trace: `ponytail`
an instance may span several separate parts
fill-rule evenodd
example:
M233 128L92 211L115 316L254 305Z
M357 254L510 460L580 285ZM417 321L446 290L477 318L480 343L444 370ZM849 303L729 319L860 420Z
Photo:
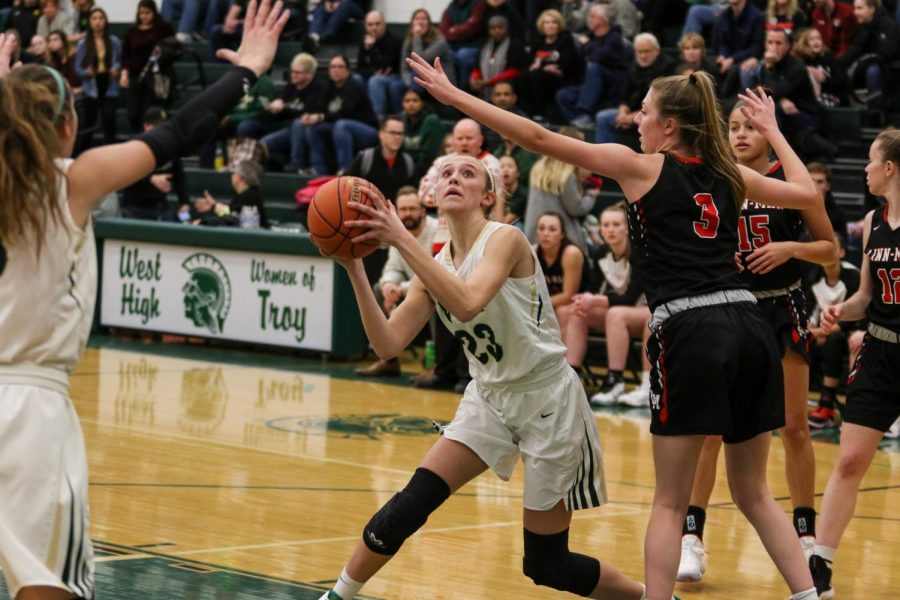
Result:
M34 232L43 232L50 218L57 223L61 222L62 214L59 198L61 171L54 160L64 152L57 128L62 119L70 119L74 110L71 92L59 75L42 66L28 65L15 70L0 81L0 242L10 246L22 243ZM39 254L42 238L38 234L36 250Z
M660 115L673 118L678 122L681 142L694 154L702 158L711 169L728 181L731 188L736 209L739 213L746 194L744 180L729 148L720 108L713 81L707 73L700 71L687 76L671 76L656 79L651 85Z

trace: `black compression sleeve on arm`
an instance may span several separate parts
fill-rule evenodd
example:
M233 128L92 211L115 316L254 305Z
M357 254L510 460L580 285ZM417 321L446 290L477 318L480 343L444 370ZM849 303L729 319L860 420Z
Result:
M178 111L174 117L151 130L140 135L136 138L149 146L156 160L157 166L165 164L175 158L196 152L206 141L214 135L222 119L229 114L257 80L256 75L249 69L242 67L231 67L218 81L196 96Z

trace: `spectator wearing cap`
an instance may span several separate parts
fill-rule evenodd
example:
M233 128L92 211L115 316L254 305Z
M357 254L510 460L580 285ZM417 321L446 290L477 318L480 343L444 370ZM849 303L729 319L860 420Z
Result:
M391 91L400 81L401 42L388 30L384 15L378 11L370 11L365 18L366 31L357 54L357 73L367 81L368 92L373 108L379 120L384 118L388 113L400 111L399 98L392 102Z
M168 206L168 194L175 194L180 204L187 204L189 200L188 188L182 163L180 158L175 158L170 163L160 166L153 173L125 188L120 193L120 204L122 217L158 221L166 221L175 220ZM161 107L150 107L143 116L143 132L150 131L167 119L169 114Z

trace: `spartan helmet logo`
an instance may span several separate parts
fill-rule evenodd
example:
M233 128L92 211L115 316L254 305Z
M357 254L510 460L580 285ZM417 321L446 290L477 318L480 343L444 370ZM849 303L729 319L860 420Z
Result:
M208 253L198 253L188 257L181 265L190 274L190 278L182 289L184 296L185 315L197 326L205 328L214 334L221 334L230 308L231 298L231 289L230 280L224 267L218 259Z

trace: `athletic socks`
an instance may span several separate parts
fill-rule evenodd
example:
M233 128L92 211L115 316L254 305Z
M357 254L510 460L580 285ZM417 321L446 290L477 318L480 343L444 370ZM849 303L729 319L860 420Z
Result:
M818 556L824 559L830 568L832 564L836 553L836 549L818 544L815 545L814 555Z
M351 578L347 573L346 568L344 568L328 597L330 600L332 593L338 596L340 600L352 600L360 591L365 582L358 582Z
M813 587L805 591L796 593L791 595L790 600L818 600L819 597L815 587Z
M814 508L810 507L798 507L793 509L793 525L799 537L810 536L815 537L815 524L816 512Z
M688 509L683 527L683 531L682 535L695 535L702 541L703 535L706 516L706 511L698 506L690 505Z

